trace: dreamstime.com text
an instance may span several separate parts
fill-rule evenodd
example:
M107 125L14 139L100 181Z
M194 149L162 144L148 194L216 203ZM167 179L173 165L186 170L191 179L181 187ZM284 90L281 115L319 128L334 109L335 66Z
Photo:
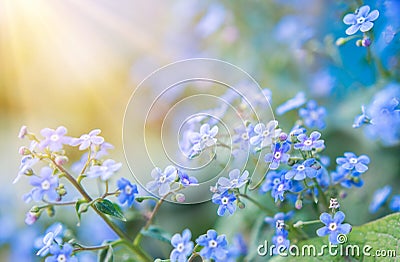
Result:
M330 255L331 256L344 256L361 257L359 256L368 257L396 257L396 249L375 249L369 245L360 246L356 245L331 245L329 242L329 245L322 245L321 247L317 247L314 245L303 245L300 247L296 245L291 245L288 247L282 245L280 246L270 245L266 239L264 242L265 243L258 246L257 252L259 256L268 256L277 255L287 257L285 256L304 257L314 257Z

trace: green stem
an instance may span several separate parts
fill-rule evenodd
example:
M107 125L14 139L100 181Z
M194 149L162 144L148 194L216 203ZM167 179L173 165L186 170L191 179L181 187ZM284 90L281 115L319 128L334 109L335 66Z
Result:
M319 220L314 220L310 221L297 221L293 226L293 228L296 228L301 227L305 225L315 224L317 223L321 223L321 221Z
M315 178L313 178L313 180L318 190L318 191L322 198L322 202L326 209L327 211L329 208L329 206L328 201L325 194L322 189L318 183L317 179Z
M250 201L254 204L259 208L265 212L269 215L271 216L275 213L273 211L262 205L257 201L251 197L247 195L243 194L237 194L237 196L242 197Z
M92 202L90 205L93 209L103 220L124 242L130 243L130 238L117 226L111 221L109 219L106 215L97 209L92 201L92 199L89 195L73 176L61 166L57 164L54 160L50 158L51 161L62 173L63 171L64 175L69 182L77 189L87 202ZM128 245L133 252L139 256L142 260L143 261L152 261L152 260L149 255L144 252L141 248L128 244Z

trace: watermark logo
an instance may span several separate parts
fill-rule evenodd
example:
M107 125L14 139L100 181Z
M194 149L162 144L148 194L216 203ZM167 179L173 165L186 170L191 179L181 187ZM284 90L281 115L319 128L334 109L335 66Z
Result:
M275 245L266 240L261 244L257 247L257 251L258 255L263 257L276 255L284 257L290 256L297 257L315 257L328 256L365 257L396 257L396 250L392 249L375 249L369 245L364 245L346 244L348 240L347 236L343 234L338 234L337 239L340 244L338 245L332 245L331 243L318 246L311 244L307 244L300 246L294 244L289 246L282 245L278 246Z

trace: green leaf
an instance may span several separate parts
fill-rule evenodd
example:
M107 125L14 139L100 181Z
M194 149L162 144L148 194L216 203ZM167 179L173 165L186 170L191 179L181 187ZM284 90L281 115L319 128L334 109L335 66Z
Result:
M99 250L98 255L98 262L112 262L113 260L113 249L111 245L107 247L107 248Z
M151 226L146 230L142 230L141 233L142 235L150 237L164 242L170 243L172 235L161 228L156 226Z
M337 245L338 254L335 256L330 255L328 248L324 249L324 254L320 256L315 256L307 257L307 261L344 261L344 255L348 254L347 261L394 261L400 257L400 213L395 213L360 226L354 226L351 232L347 236L347 241L341 245ZM324 245L328 245L329 240L328 240L327 236L322 238L320 237L314 238L297 243L301 256L302 247L306 245L311 245L315 246L317 255L320 252ZM300 257L290 256L286 257L282 257L278 256L274 257L272 261L298 261ZM387 253L394 251L397 257L392 257L388 256L384 257L377 257L375 252L380 252L379 254ZM342 251L343 256L339 253ZM364 248L366 252L362 252ZM357 254L357 250L359 250L359 254Z
M116 204L106 199L102 199L94 203L95 207L101 212L108 215L112 216L123 221L126 221L126 219L123 214L119 206Z

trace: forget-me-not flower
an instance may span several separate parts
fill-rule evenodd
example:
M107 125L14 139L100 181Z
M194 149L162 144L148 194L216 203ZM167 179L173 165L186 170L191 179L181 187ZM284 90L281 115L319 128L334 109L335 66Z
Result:
M365 173L368 169L368 165L370 161L369 157L366 155L362 155L358 157L353 153L351 152L347 152L343 154L346 157L339 157L336 159L336 163L346 170L353 170L353 169L360 173Z
M212 202L219 205L217 212L218 216L224 216L224 215L228 210L229 214L233 214L234 213L236 209L236 205L233 203L236 201L236 197L233 193L229 193L229 191L225 191L222 193L215 193L212 198Z
M238 169L234 169L229 172L229 179L225 177L220 177L218 180L218 187L220 191L223 191L235 188L239 188L246 184L248 180L249 173L246 169L243 173Z
M178 172L177 168L171 165L165 168L164 172L159 168L157 167L152 170L151 175L152 176L154 180L147 183L146 188L151 191L154 191L158 189L159 195L162 196L166 195L170 191L170 187L171 183L175 181L177 178Z
M114 160L110 159L106 159L100 166L98 165L91 166L88 172L87 173L87 177L91 178L95 178L100 177L103 181L107 180L116 172L121 168L122 164L123 163L118 163Z
M336 213L335 213L334 217L333 217L327 213L323 213L320 215L320 219L325 225L325 226L317 230L317 235L321 237L329 234L329 240L332 244L336 245L340 243L338 239L338 235L341 234L349 234L352 228L350 224L346 223L347 224L342 224L345 218L345 214L341 211L340 211Z
M302 180L306 178L306 177L313 178L317 176L317 171L314 167L313 169L312 166L315 162L315 158L311 158L306 160L301 163L298 163L292 166L292 169L287 172L285 176L286 179L290 179L292 178L295 180Z
M218 235L216 231L212 229L209 229L206 234L200 236L195 240L198 245L203 247L200 252L200 254L203 258L208 259L214 259L216 262L223 261L227 258L228 250L228 244L225 235Z
M73 248L70 244L66 243L61 247L57 245L53 245L50 249L50 253L53 255L48 257L45 260L45 262L76 262L79 260L71 253L73 252Z
M326 110L323 106L319 107L316 101L312 100L310 100L307 104L307 108L300 108L299 111L299 116L303 119L304 123L307 127L312 128L314 127L320 129L324 129L326 125L324 119L326 115Z
M75 146L80 145L79 148L79 150L84 150L88 148L92 145L99 145L103 143L104 142L104 138L100 136L98 136L101 132L101 130L99 129L95 129L86 134L84 134L80 136L80 138L73 138L70 144L71 146Z
M43 167L40 172L40 176L31 176L30 180L30 184L34 187L29 194L25 196L26 200L31 198L35 201L41 201L45 195L48 201L55 201L59 200L59 195L57 192L57 188L59 184L58 177L53 175L53 170L49 167Z
M281 162L283 163L287 163L289 159L290 155L286 153L290 150L290 145L287 143L279 144L281 143L276 143L276 144L272 146L272 153L269 153L265 155L265 160L266 162L270 162L269 167L270 169L274 170L278 168Z
M300 134L296 137L300 141L294 145L295 150L296 149L299 149L305 151L310 151L313 149L322 149L325 147L324 142L324 140L320 140L321 135L322 134L317 131L313 131L308 138L306 134Z
M370 7L367 5L365 5L356 10L354 14L352 13L348 14L343 18L343 22L348 25L350 25L350 27L346 29L346 34L348 35L352 35L356 33L359 29L362 32L366 32L370 30L373 26L375 24L371 23L376 20L379 16L379 12L378 10L374 10L370 12Z
M118 196L118 199L121 204L124 204L125 202L129 205L127 206L130 207L133 205L135 197L135 194L139 194L138 193L137 185L133 184L128 180L124 178L120 178L117 182L118 189L120 192Z
M384 187L375 191L371 202L369 208L369 212L371 213L375 213L386 201L391 193L392 189L392 187L388 185Z
M263 148L272 144L274 140L278 137L281 131L281 129L276 129L278 125L278 121L274 120L271 120L266 126L262 123L258 123L254 128L254 134L255 135L250 138L250 144L255 146L259 146L259 148Z
M42 129L40 133L45 138L38 144L39 148L43 149L47 147L52 151L60 151L63 147L64 144L68 144L71 142L71 138L66 136L67 130L64 126L59 126L56 130L48 128L46 128Z
M171 243L174 248L171 252L170 257L171 262L183 262L187 261L187 257L192 253L194 245L192 241L191 240L191 233L189 229L184 229L181 236L178 232L171 238Z

